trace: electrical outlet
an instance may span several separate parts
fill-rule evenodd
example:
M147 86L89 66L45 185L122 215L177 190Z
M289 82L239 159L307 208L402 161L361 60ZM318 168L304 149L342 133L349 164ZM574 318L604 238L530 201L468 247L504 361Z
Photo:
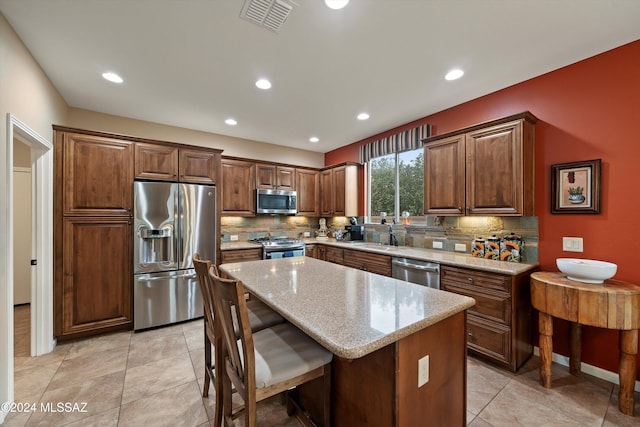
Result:
M455 244L455 251L464 252L466 252L466 244Z
M433 241L432 246L435 249L442 249L443 247L443 242L439 241Z
M427 355L418 360L418 388L429 382L429 355Z
M230 235L230 241L238 241L238 235Z
M303 236L306 237L310 237L310 233L311 232L307 231L303 233Z
M583 238L577 237L563 237L563 251L574 252L583 252Z

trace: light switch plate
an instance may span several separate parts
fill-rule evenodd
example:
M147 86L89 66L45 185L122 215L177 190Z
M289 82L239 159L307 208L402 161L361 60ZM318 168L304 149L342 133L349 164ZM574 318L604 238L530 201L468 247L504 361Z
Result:
M230 241L238 241L238 235L230 235Z
M303 236L306 237L310 237L310 233L311 232L307 231L303 233Z
M455 244L455 251L466 252L466 244Z
M443 247L443 242L439 241L433 241L432 243L432 247L435 249L442 249Z
M574 252L583 252L583 238L577 237L563 237L563 251Z
M429 382L429 355L427 355L418 360L418 387L420 387Z

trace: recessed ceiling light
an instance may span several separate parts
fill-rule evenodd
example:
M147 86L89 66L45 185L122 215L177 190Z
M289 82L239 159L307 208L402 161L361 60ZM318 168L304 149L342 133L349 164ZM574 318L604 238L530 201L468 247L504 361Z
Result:
M309 140L310 142L315 143L319 142L319 138L314 136L315 137L310 137Z
M229 118L225 120L225 123L228 125L233 126L237 125L237 121L236 120L232 118Z
M102 77L107 80L116 83L121 83L124 81L123 80L118 74L111 72L106 72L102 74Z
M344 8L349 2L349 0L325 0L325 2L326 6L332 9L336 10Z
M445 75L445 79L450 81L458 79L464 75L464 73L462 70L458 69L452 69Z
M360 120L365 120L369 119L370 115L364 112L359 114L358 113L357 119Z
M271 88L271 84L269 80L265 79L260 79L255 83L257 87L261 89L266 90Z

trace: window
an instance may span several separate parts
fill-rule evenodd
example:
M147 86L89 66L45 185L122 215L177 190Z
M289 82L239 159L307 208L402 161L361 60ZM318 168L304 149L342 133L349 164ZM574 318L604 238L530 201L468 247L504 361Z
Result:
M424 221L423 211L424 207L423 201L424 195L424 150L420 149L390 154L370 159L368 163L368 187L369 191L368 198L369 203L368 211L371 222L381 222L380 212L387 212L387 222L392 223L393 218L399 223L403 212L409 212L411 222Z

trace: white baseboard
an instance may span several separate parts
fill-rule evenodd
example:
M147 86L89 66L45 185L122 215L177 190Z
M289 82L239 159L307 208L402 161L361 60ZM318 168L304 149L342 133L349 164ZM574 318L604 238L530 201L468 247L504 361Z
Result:
M582 362L581 363L580 371L612 383L619 385L619 376L617 372L613 372ZM554 353L552 353L552 361L564 366L569 367L570 357ZM635 391L640 393L640 381L635 381ZM534 345L534 354L539 357L539 347Z

